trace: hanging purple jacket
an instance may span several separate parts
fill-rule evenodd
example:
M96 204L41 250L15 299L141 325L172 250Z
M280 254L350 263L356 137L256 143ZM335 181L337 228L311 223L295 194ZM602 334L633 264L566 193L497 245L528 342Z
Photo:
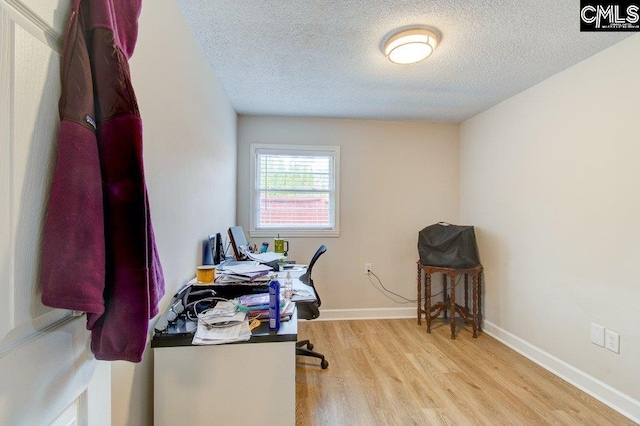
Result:
M141 0L75 0L66 37L62 61L62 92L59 106L61 121L58 145L58 159L51 190L44 231L41 277L43 304L53 307L87 312L87 327L92 333L92 350L97 359L139 362L146 346L149 319L158 314L158 302L164 294L164 282L151 221L144 176L142 152L142 125L127 63L134 51Z

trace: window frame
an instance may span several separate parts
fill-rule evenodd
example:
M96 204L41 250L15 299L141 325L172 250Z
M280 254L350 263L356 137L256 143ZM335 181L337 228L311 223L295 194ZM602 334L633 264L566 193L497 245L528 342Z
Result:
M339 223L340 191L340 146L278 144L250 143L250 171L249 206L250 210L249 217L249 237L273 237L277 235L281 237L339 237L340 231ZM259 151L266 151L270 154L295 155L325 155L333 157L334 187L333 193L334 201L334 220L333 227L324 229L306 228L273 227L261 229L256 227L257 213L257 192L257 155Z

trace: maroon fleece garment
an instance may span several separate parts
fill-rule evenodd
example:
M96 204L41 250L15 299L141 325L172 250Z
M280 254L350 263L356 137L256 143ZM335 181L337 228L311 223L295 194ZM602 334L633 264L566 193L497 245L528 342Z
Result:
M75 0L65 41L62 66L62 93L59 105L61 120L57 163L51 190L44 232L41 278L43 304L53 307L87 312L87 327L92 333L91 348L97 359L140 362L146 345L149 320L158 313L158 302L164 294L164 281L149 212L142 157L142 125L133 89L127 60L132 55L137 36L137 22L141 7L141 0Z

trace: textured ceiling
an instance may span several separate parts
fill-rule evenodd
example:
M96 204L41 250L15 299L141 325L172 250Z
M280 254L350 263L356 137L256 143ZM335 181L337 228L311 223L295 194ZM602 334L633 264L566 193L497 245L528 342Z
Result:
M177 0L237 112L242 114L460 122L618 42L634 33L609 33L579 32L579 2L574 0L226 0ZM427 25L437 28L442 35L439 46L430 58L415 65L396 65L386 59L380 49L383 39L396 28L413 25Z

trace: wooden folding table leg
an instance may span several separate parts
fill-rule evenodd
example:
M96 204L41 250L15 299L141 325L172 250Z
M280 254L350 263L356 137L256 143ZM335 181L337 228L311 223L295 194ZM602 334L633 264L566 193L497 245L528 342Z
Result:
M477 332L479 329L479 275L474 275L472 279L472 283L473 289L472 288L473 295L472 293L473 300L472 304L473 314L473 338L477 338Z
M421 302L422 294L421 287L422 289L421 276L422 275L420 266L418 263L417 268L417 321L418 325L421 325L421 315L422 311Z
M482 268L477 275L478 285L478 314L477 312L478 320L478 330L481 331L482 315L481 299L482 277Z
M469 312L468 299L468 274L465 273L464 276L464 289L465 305L465 309L467 312L468 313Z
M431 328L430 330L431 322L431 274L427 271L425 271L425 314L427 326L427 333L431 333Z
M456 338L455 332L456 328L455 319L455 307L456 303L455 294L455 276L451 276L450 294L449 301L450 322L451 326L451 340Z
M442 278L443 286L443 292L442 290L443 298L443 302L446 307L446 304L449 299L447 288L447 275L443 272ZM445 307L444 312L444 316L443 314L444 319L447 319L448 311Z

